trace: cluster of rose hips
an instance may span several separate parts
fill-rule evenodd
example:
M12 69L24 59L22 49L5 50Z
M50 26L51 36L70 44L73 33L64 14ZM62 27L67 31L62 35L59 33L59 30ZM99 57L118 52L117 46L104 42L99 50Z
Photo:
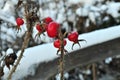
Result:
M39 32L35 35L37 36L37 35L41 36L39 35L44 34L42 33L46 31L48 36L51 38L57 38L54 42L53 44L56 49L57 47L59 51L60 49L60 45L61 47L60 43L60 39L57 37L59 36L60 24L54 21L53 20L51 17L47 17L43 19L42 22L41 24L41 22L36 24L36 30ZM68 34L68 38L67 36L68 40L69 40L73 42L72 48L73 50L73 46L76 44L78 44L80 47L79 41L86 41L83 39L78 40L78 32L71 32L69 33ZM20 28L20 26L24 24L24 22L22 18L17 18L16 21L18 28L19 30ZM64 38L63 45L66 46L67 42Z

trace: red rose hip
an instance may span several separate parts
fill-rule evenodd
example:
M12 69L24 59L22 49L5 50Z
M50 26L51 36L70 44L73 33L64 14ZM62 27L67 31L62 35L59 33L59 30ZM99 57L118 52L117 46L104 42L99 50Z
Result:
M39 23L38 25L37 23L36 28L38 32L42 32L42 29Z
M51 17L47 17L44 19L45 23L47 23L48 24L53 21Z
M68 38L69 40L74 42L77 43L78 41L78 33L76 32L72 32L68 34Z
M24 24L24 22L22 18L17 18L16 20L17 26L20 26Z
M60 40L58 39L54 41L54 47L56 48L60 48ZM64 38L64 42L63 40L64 43L64 47L67 43L67 42Z
M79 39L78 41L78 32L72 32L68 34L68 40L72 41L73 42L72 47L73 50L73 46L76 44L78 44L80 47L80 43L78 42L82 41L86 41L85 42L87 41L83 39Z
M47 33L49 37L53 38L57 37L59 28L59 24L56 22L53 22L49 23L49 24L47 28Z

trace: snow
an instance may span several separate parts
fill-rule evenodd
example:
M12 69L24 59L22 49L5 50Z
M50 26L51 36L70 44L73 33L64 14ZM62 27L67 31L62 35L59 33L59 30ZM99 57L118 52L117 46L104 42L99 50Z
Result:
M80 73L79 78L82 80L84 80L83 74L82 76Z
M120 16L120 13L119 15L118 11L120 8L120 3L116 3L112 2L108 4L108 6L107 4L108 8L107 12L111 14L112 14L113 17L116 17Z
M6 13L1 10L0 11L0 18L14 25L16 25L15 18L13 16L9 15L8 14L10 13Z
M8 32L6 34L9 36L6 36L6 39L7 41L12 43L13 42L14 42L15 37L16 39L16 34L15 36L14 32L12 28L10 28L6 31ZM10 36L8 35L11 34Z
M98 80L117 80L115 78L109 75L106 75L101 78Z
M56 54L57 49L55 47L54 49L53 43L49 43L41 45L26 49L24 53L24 56L21 61L20 64L17 69L12 78L12 80L17 80L22 78L32 73L33 76L34 74L35 69L37 66L37 64L39 64L43 62L47 62L51 60L53 60L58 57ZM117 38L120 38L120 25L116 26L114 26L109 28L98 30L92 32L79 35L79 39L84 39L88 42L87 43L83 42L79 42L81 43L81 49L83 48L97 44L110 40ZM67 44L65 48L67 50L70 52L72 51L71 48L72 44L73 43L67 40ZM5 69L5 73L4 78L5 79L7 75L8 77L8 71L9 71L6 67ZM74 50L80 49L80 48L77 44L74 46ZM17 55L19 55L20 51L19 51Z
M56 21L60 23L61 23L66 20L66 19L65 15L61 13L62 14L58 14L58 19Z
M105 12L111 15L115 18L118 18L120 15L120 13L118 12L120 9L120 3L118 2L119 3L112 2L110 2L105 5L98 5L100 6L96 5L98 6L92 5L90 5L86 4L82 6L80 6L80 7L76 9L76 14L79 16L88 16L92 22L96 22L95 19L99 17L100 17L100 13L104 13Z
M68 3L71 4L76 4L80 3L87 4L93 4L94 1L97 1L95 0L68 0Z
M110 13L113 17L117 18L116 17L120 16L120 15L118 12L118 11L120 8L120 3L110 2L109 2L105 5L93 6L92 4L97 0L67 0L66 4L68 8L70 5L79 4L80 6L80 7L76 9L75 13L74 15L72 11L68 11L65 14L65 10L63 7L64 3L61 1L58 6L53 2L47 5L51 6L47 9L40 8L40 17L43 18L49 16L58 22L61 23L66 20L66 14L68 15L68 20L74 22L76 14L79 16L86 16L88 15L91 21L92 20L94 23L96 17L100 16L100 14L99 12L107 10L107 13ZM30 74L34 75L35 69L38 65L36 65L42 62L47 62L51 60L53 60L58 57L56 54L57 48L56 50L53 46L53 43L46 43L48 44L40 45L35 47L29 48L25 50L24 56L14 75L12 80L17 80L26 76L29 74ZM80 42L81 44L81 49L83 48L97 44L110 40L120 37L120 25L116 26L114 26L110 28L98 30L89 33L81 34L79 37L79 39L84 39L88 42ZM4 0L0 0L0 19L1 19L10 23L14 25L16 25L14 14L15 12L14 5L16 5L17 1L18 0L7 0L7 1L3 8L3 6ZM1 29L3 32L7 32L7 34L10 34L13 38L8 37L10 36L1 35L2 39L9 41L15 41L11 39L15 39L17 35L17 37L22 37L24 34L26 30L25 24L24 26L23 24L22 30L18 33L14 31L10 28L8 29L5 24L4 26L2 23L1 28ZM40 40L39 36L37 40L41 41L41 40L45 42L50 42L54 40L47 37L49 36L45 36L41 35L41 39ZM67 46L65 47L69 52L73 51L71 49L72 44L73 43L67 40ZM6 67L5 69L5 73L4 78L9 75L8 74L9 71ZM74 50L76 50L80 48L77 44L74 46ZM9 48L6 53L8 54L12 52L12 50L13 49ZM111 61L111 58L108 58L105 60L107 64L108 63ZM21 9L19 15L19 16L23 16L23 13L22 13L24 9ZM68 28L68 24L64 22L64 24L63 25ZM88 22L90 21L88 19L86 23L86 25L89 26ZM44 2L48 2L52 0L43 1L45 0L39 1ZM109 17L105 17L104 20L107 20L108 18ZM19 55L20 51L18 51L17 55ZM33 36L34 37L36 33L34 33ZM35 30L34 28L34 32L36 32ZM98 0L101 1L103 0ZM59 15L58 13L59 11ZM57 15L57 19L56 17Z
M13 53L13 49L12 48L8 48L6 52L6 54L9 54Z
M88 70L84 70L81 72L87 75L91 74L91 72L88 68Z
M0 0L0 7L1 9L4 3L4 1Z
M0 18L4 20L13 24L13 25L17 24L15 22L14 14L15 14L14 10L15 12L15 8L13 2L9 1L6 1L6 2L3 8L1 9L0 10Z
M112 57L109 57L105 59L105 63L109 64L112 60Z

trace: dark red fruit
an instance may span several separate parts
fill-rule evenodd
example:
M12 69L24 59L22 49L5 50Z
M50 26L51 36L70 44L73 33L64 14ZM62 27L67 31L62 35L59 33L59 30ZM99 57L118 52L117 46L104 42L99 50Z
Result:
M16 59L17 59L17 55L14 53L12 53L8 55L5 57L5 64L8 68L9 69L10 69L10 65L13 65Z
M72 41L73 42L72 47L73 50L73 46L76 44L77 44L81 47L80 43L78 42L82 41L86 41L85 42L87 41L83 39L79 39L78 41L78 32L72 32L68 34L68 40Z
M54 47L56 48L60 48L60 40L58 39L54 41ZM67 42L64 38L64 47L67 43Z
M19 25L19 27L24 24L24 22L22 18L17 18L16 21L18 27Z
M38 32L42 32L42 29L39 23L38 25L37 23L36 28Z
M47 17L44 19L45 23L47 23L48 24L53 21L51 17Z
M78 32L72 32L68 34L68 38L69 40L74 42L75 43L79 42L78 41Z
M57 22L53 22L49 23L49 24L47 28L47 33L49 37L54 38L58 35L59 25Z

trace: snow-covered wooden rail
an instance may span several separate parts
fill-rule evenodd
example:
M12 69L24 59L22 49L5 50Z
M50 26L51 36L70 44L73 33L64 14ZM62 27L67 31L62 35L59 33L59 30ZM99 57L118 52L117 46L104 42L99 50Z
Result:
M77 51L72 52L68 55L65 56L65 71L68 71L76 67L84 65L93 63L99 61L103 60L108 57L112 57L118 55L120 55L120 38L119 38L112 40L98 44L79 50L75 50ZM39 65L34 76L29 76L24 80L46 80L52 76L58 73L58 60L59 60L57 57L56 59L52 60L54 61L44 62L40 64Z
M69 51L69 54L65 56L65 70L67 71L72 69L78 66L86 65L92 63L102 60L108 57L113 56L120 54L120 25L116 26L114 26L112 27L99 30L98 30L91 32L79 35L79 39L84 39L88 42L87 43L83 42L80 42L81 46L81 48L77 45L74 46L74 50L71 50L72 42L70 42L67 38L67 44L65 47L65 49ZM18 67L16 71L12 77L12 80L16 80L21 79L27 76L28 75L35 75L32 77L33 76L29 76L24 80L46 80L50 77L57 73L58 73L58 57L56 54L57 49L55 47L54 49L53 43L47 43L47 44L35 46L30 48L27 48L24 53L24 56L21 61L19 66ZM6 67L5 70L4 80L6 80L7 75L8 76L9 71ZM19 55L21 51L18 51L17 55ZM78 51L73 51L76 50ZM6 51L9 52L11 51Z

